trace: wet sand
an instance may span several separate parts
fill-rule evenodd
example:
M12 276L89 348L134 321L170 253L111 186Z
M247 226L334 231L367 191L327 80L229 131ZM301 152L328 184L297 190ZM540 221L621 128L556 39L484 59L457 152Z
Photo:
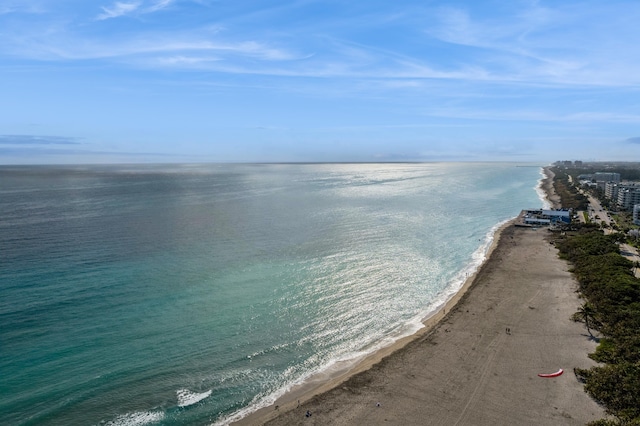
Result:
M421 332L373 355L342 375L288 394L277 402L278 407L268 407L238 422L243 425L371 425L392 424L415 425L580 425L605 416L602 408L589 398L573 374L573 368L587 368L594 364L586 355L596 349L583 326L570 320L580 303L575 291L577 284L568 271L568 265L557 257L557 251L548 241L551 233L545 229L518 228L510 224L501 229L488 259L446 308L429 320ZM564 368L564 374L555 378L540 378L536 374L553 372Z

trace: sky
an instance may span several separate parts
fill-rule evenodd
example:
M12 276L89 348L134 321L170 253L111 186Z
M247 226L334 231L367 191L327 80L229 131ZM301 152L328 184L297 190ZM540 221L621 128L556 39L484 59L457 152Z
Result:
M422 0L368 1L304 0L0 0L0 164L220 162L516 161L549 163L558 160L609 161L640 161L640 2L636 0Z

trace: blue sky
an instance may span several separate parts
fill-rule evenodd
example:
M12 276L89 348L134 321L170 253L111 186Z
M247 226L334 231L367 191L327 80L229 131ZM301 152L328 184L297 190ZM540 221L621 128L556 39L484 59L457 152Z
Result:
M564 1L504 0L395 1L153 0L1 0L0 7L0 164L140 162L382 161L551 161L563 159L640 161L640 3L636 0Z

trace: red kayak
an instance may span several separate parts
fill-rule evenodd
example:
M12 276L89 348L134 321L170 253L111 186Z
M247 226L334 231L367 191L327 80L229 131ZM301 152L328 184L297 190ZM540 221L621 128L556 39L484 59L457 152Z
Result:
M546 378L557 377L563 374L563 370L561 367L557 372L551 373L539 373L538 376Z

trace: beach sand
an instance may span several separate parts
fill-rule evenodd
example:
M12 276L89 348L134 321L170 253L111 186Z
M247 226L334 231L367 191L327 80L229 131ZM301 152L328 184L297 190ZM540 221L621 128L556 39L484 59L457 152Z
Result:
M551 208L558 209L561 207L561 202L560 198L555 191L553 184L553 179L555 175L549 168L550 167L545 167L544 170L545 177L542 181L542 188L546 195L546 197L550 204Z
M587 368L595 364L586 356L596 348L581 324L569 320L580 304L576 291L577 284L569 272L567 263L558 258L556 249L549 242L552 233L545 229L517 228L511 222L498 232L488 259L445 308L428 320L420 332L370 356L351 370L289 393L273 406L265 408L240 421L240 425L371 425L392 424L415 425L581 425L604 416L604 410L588 397L573 373L573 368ZM554 372L561 367L565 374L555 378L541 378L536 374Z

